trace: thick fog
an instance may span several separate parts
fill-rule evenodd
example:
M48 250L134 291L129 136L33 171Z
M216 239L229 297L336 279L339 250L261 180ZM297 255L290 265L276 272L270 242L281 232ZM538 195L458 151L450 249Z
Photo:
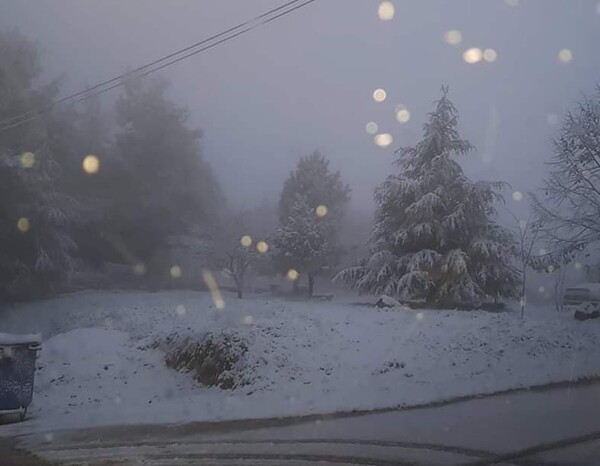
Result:
M464 160L471 177L504 180L523 193L534 189L540 179L562 116L584 94L592 94L600 76L597 46L600 42L600 19L596 0L460 0L394 1L395 15L392 21L381 21L377 14L378 0L321 0L290 15L164 70L162 74L172 82L171 96L190 110L192 124L203 129L203 149L231 203L246 207L265 199L276 201L284 179L299 157L319 149L353 188L352 208L367 211L372 206L372 190L390 172L395 148L417 142L425 116L445 83L461 115L460 130L479 150ZM78 0L1 1L0 29L15 29L38 40L44 51L45 76L64 76L63 95L115 75L228 28L280 4L275 0L234 1L144 0L85 2ZM498 60L470 65L463 60L463 52L470 47L495 48ZM377 147L364 125L371 120L393 136L393 144L386 148ZM395 106L405 105L411 116L409 123L401 124L395 119ZM443 40L448 30L460 30L463 42L451 46ZM386 102L376 103L371 96L376 87L387 90ZM559 62L559 50L570 49L574 58L567 64ZM118 90L102 98L109 104Z

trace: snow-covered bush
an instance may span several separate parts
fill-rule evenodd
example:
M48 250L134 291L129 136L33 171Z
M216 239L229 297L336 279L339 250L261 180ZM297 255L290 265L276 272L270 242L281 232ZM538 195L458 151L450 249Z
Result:
M391 175L375 192L377 208L371 242L371 256L338 274L334 280L344 282L362 291L398 297L407 301L423 301L432 306L472 308L515 295L518 277L513 265L515 249L513 239L508 231L495 224L493 218L496 214L493 203L503 198L497 192L503 183L471 182L454 158L474 150L469 142L461 139L457 131L457 113L444 88L442 97L424 125L424 138L416 146L399 148L399 173Z
M196 380L201 384L207 386L216 386L222 389L230 389L246 385L243 358L248 349L247 342L234 331L226 331L218 333L208 333L203 336L188 336L172 335L158 345L166 351L165 362L167 366L181 372L191 372Z

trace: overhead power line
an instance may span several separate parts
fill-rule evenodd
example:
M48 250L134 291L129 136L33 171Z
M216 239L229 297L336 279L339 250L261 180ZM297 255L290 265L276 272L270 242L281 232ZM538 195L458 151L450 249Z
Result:
M7 119L0 122L0 133L33 120L52 110L59 105L71 101L78 103L124 85L126 79L138 79L160 70L231 40L256 28L265 25L312 3L317 0L292 0L268 11L252 19L243 22L220 33L214 35L141 66L135 69L99 83L83 90L63 97L41 110L25 112Z

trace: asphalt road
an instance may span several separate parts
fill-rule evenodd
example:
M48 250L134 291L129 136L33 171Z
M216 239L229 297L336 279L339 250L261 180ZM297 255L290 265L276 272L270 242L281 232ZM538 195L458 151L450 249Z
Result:
M274 465L425 465L540 465L549 466L600 465L600 383L587 383L544 390L518 392L456 402L440 406L356 415L314 417L310 418L218 423L198 423L163 426L121 426L66 432L47 432L4 441L5 458L11 458L13 464L3 459L0 441L0 464L137 465ZM21 452L15 456L16 447L36 454L47 464Z

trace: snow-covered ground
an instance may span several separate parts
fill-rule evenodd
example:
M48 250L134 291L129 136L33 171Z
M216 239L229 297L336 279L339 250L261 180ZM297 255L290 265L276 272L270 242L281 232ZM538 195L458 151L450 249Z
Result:
M408 405L600 374L600 321L577 322L568 314L558 314L553 308L529 310L524 321L514 312L381 310L353 302L359 299L348 295L332 301L295 302L258 294L240 301L225 293L225 310L215 309L210 294L198 292L86 292L23 305L0 312L0 332L42 333L44 339L38 363L34 399L26 423L0 426L0 435L104 424L171 422L283 416ZM247 342L248 350L242 361L242 376L250 383L234 390L201 387L190 374L179 373L164 366L164 353L150 345L173 334L200 336L209 331L216 332L234 332Z

